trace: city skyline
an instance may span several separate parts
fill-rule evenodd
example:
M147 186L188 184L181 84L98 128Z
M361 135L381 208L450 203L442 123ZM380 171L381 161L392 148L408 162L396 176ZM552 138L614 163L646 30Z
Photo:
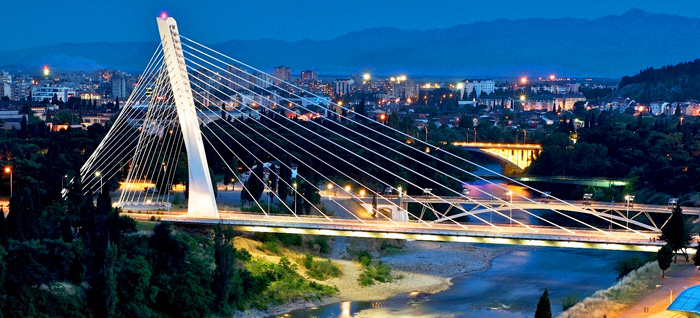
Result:
M573 1L542 1L524 6L516 1L475 1L468 3L447 1L438 6L419 1L388 1L377 3L365 1L335 4L333 10L328 10L322 1L276 1L235 3L231 2L207 1L196 8L190 7L188 1L176 1L166 4L149 1L145 3L133 0L107 4L78 1L73 1L72 5L54 8L52 15L39 17L28 23L23 12L30 12L36 8L52 5L47 0L29 2L9 2L0 14L0 29L12 29L0 51L11 50L62 43L82 43L130 41L153 41L153 36L149 29L154 17L164 12L179 18L183 27L206 43L218 43L231 40L271 39L288 41L333 39L348 33L374 28L390 27L405 30L421 30L438 29L477 22L502 19L513 20L536 18L554 19L568 17L580 19L591 19L624 13L632 9L639 9L650 12L700 18L700 3L689 1L680 1L671 6L655 1L618 1L614 3L599 1L580 3ZM225 35L209 30L223 26L229 29ZM518 6L518 10L503 9Z

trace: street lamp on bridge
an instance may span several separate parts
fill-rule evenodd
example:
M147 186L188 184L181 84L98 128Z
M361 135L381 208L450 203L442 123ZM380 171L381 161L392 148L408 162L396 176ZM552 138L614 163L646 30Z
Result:
M635 196L633 195L627 195L625 196L626 204L626 222L627 230L629 230L629 209L632 201L634 200ZM632 205L633 207L633 204Z
M293 183L294 193L294 214L297 215L297 183L295 182Z
M509 218L510 226L512 226L512 203L513 193L512 191L508 191L507 193L506 191L506 196L510 197L509 198L510 203L510 207L509 212L510 216Z

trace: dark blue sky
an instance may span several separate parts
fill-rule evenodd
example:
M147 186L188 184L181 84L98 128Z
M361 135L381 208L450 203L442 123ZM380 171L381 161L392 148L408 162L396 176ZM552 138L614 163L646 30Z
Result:
M487 21L502 18L508 19L572 17L579 18L591 18L622 13L632 8L639 8L650 12L674 14L700 18L700 1L694 0L662 1L648 0L582 1L578 0L494 0L490 1L472 0L306 0L299 1L263 0L233 1L191 0L155 1L143 0L89 1L67 0L5 0L0 11L0 50L6 50L69 42L77 43L107 41L157 41L155 18L163 9L177 19L183 34L205 43L215 43L233 39L254 39L267 38L287 40L312 39L329 39L354 31L375 27L394 27L402 29L421 29L442 28L479 21Z

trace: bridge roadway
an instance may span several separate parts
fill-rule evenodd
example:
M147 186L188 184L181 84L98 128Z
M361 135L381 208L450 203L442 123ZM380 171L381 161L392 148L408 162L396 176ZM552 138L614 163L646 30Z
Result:
M670 206L664 205L639 204L634 203L627 206L626 202L607 202L595 201L585 202L581 200L577 201L566 201L568 204L550 199L546 203L537 198L530 201L523 199L511 199L507 197L501 198L504 202L486 197L472 197L481 204L498 205L503 205L510 203L526 210L542 210L551 209L563 211L581 211L581 209L609 210L637 212L662 213L669 214L672 212ZM401 199L405 203L433 203L474 204L474 202L458 196L444 196L440 197L430 196L415 196L409 197L405 196ZM682 211L684 215L700 215L700 207L682 207ZM398 195L383 195L387 199L378 198L378 203L386 203L388 199L395 203L398 198ZM348 196L342 198L351 198Z
M194 218L189 217L183 212L157 213L123 213L138 219L148 219L155 216L167 221L182 225L201 227L212 227L218 224L232 226L234 230L250 232L266 232L374 238L434 241L541 246L656 252L664 243L652 239L657 237L658 233L647 231L630 232L621 230L603 231L581 228L571 229L571 232L553 227L532 226L528 228L520 226L499 225L498 229L488 225L429 224L414 222L393 222L386 220L365 220L332 218L332 222L325 218L314 216L303 216L275 215L268 217L260 214L231 211L220 211L220 219Z

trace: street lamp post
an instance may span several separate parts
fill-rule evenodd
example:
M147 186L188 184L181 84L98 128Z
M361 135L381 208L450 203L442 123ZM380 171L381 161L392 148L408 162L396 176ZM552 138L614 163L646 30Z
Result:
M670 287L662 285L657 285L654 287L658 288L663 287L668 289L670 293L669 300L669 304L671 304L673 300L673 291Z
M95 177L99 177L100 179L100 191L102 191L103 185L103 183L102 176L100 171L96 171L95 173Z
M62 181L62 185L61 189L64 189L65 188L64 183L65 179L69 176L68 175L64 175L61 180Z
M295 182L293 183L294 191L294 213L296 216L297 212L297 198L296 200L297 194L297 183Z
M272 190L270 186L267 186L268 194L268 216L271 212L271 201L273 194Z
M628 232L629 230L629 212L630 202L634 200L635 196L633 195L627 195L625 196L626 204L626 225Z
M510 216L509 221L510 221L510 225L512 228L512 199L513 193L512 191L508 191L506 194L508 197L509 195L510 207L509 212Z
M10 198L12 197L13 193L13 172L11 168L10 167L6 167L5 169L5 173L9 173L10 175Z

